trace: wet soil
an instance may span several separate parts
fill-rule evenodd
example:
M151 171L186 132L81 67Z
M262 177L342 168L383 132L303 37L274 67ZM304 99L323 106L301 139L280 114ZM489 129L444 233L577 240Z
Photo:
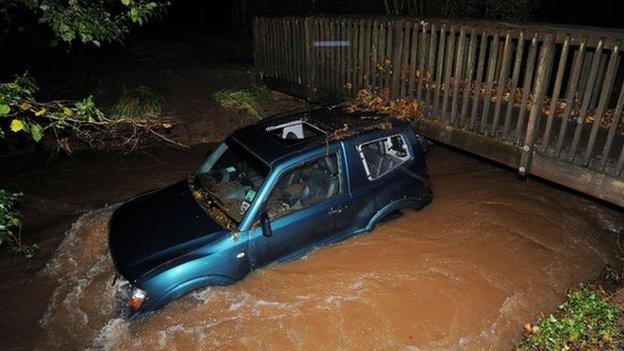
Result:
M0 319L0 349L76 349L91 348L118 349L441 349L508 349L525 324L540 313L554 310L569 287L597 277L606 265L619 265L615 234L624 228L624 218L620 212L537 181L522 181L512 172L439 146L427 155L435 191L434 202L419 212L405 211L401 217L381 225L374 231L316 251L302 259L261 269L233 286L203 289L174 302L153 315L131 321L119 320L113 312L110 282L113 270L106 246L107 222L115 203L142 191L166 185L195 170L209 147L201 144L187 152L163 150L121 157L117 154L78 154L71 160L57 161L48 167L21 163L18 182L28 194L24 205L28 239L41 241L44 247L40 259L48 264L38 272L26 273L7 256L0 260L3 279L0 295L4 317ZM12 180L5 173L0 180Z

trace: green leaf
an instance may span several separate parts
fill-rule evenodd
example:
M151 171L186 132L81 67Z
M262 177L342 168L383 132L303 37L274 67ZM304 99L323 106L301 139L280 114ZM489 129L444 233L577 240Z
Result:
M10 106L6 104L0 104L0 115L4 116L9 114L10 112Z
M35 140L37 142L41 140L43 136L43 129L41 125L34 123L31 127L31 133L33 140Z

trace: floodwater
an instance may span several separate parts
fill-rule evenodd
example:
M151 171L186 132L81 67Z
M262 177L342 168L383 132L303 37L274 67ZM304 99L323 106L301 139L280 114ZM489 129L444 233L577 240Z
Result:
M402 217L379 226L374 231L316 251L301 259L261 269L233 286L202 289L174 302L152 315L131 321L116 318L112 305L113 293L110 286L113 269L106 245L107 223L114 205L83 214L67 232L56 254L36 279L45 280L50 289L43 314L32 331L34 347L62 349L101 349L182 350L205 349L251 350L362 350L389 349L410 350L509 349L522 331L523 324L534 319L541 311L550 312L561 302L567 289L598 276L607 264L617 265L619 261L615 234L624 228L622 213L540 182L520 180L513 172L437 146L427 155L435 192L433 203L419 212L405 211Z

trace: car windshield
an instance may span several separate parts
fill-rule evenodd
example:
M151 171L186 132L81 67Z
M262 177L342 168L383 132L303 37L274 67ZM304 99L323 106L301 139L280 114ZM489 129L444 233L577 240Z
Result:
M269 171L268 166L236 143L226 141L213 151L195 177L195 184L207 193L208 197L232 220L239 224L245 215Z

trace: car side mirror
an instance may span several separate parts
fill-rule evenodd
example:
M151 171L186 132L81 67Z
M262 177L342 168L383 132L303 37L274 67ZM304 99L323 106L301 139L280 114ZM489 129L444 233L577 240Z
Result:
M266 237L271 237L272 235L271 221L267 212L266 209L263 209L260 214L260 219L262 231L262 234Z

